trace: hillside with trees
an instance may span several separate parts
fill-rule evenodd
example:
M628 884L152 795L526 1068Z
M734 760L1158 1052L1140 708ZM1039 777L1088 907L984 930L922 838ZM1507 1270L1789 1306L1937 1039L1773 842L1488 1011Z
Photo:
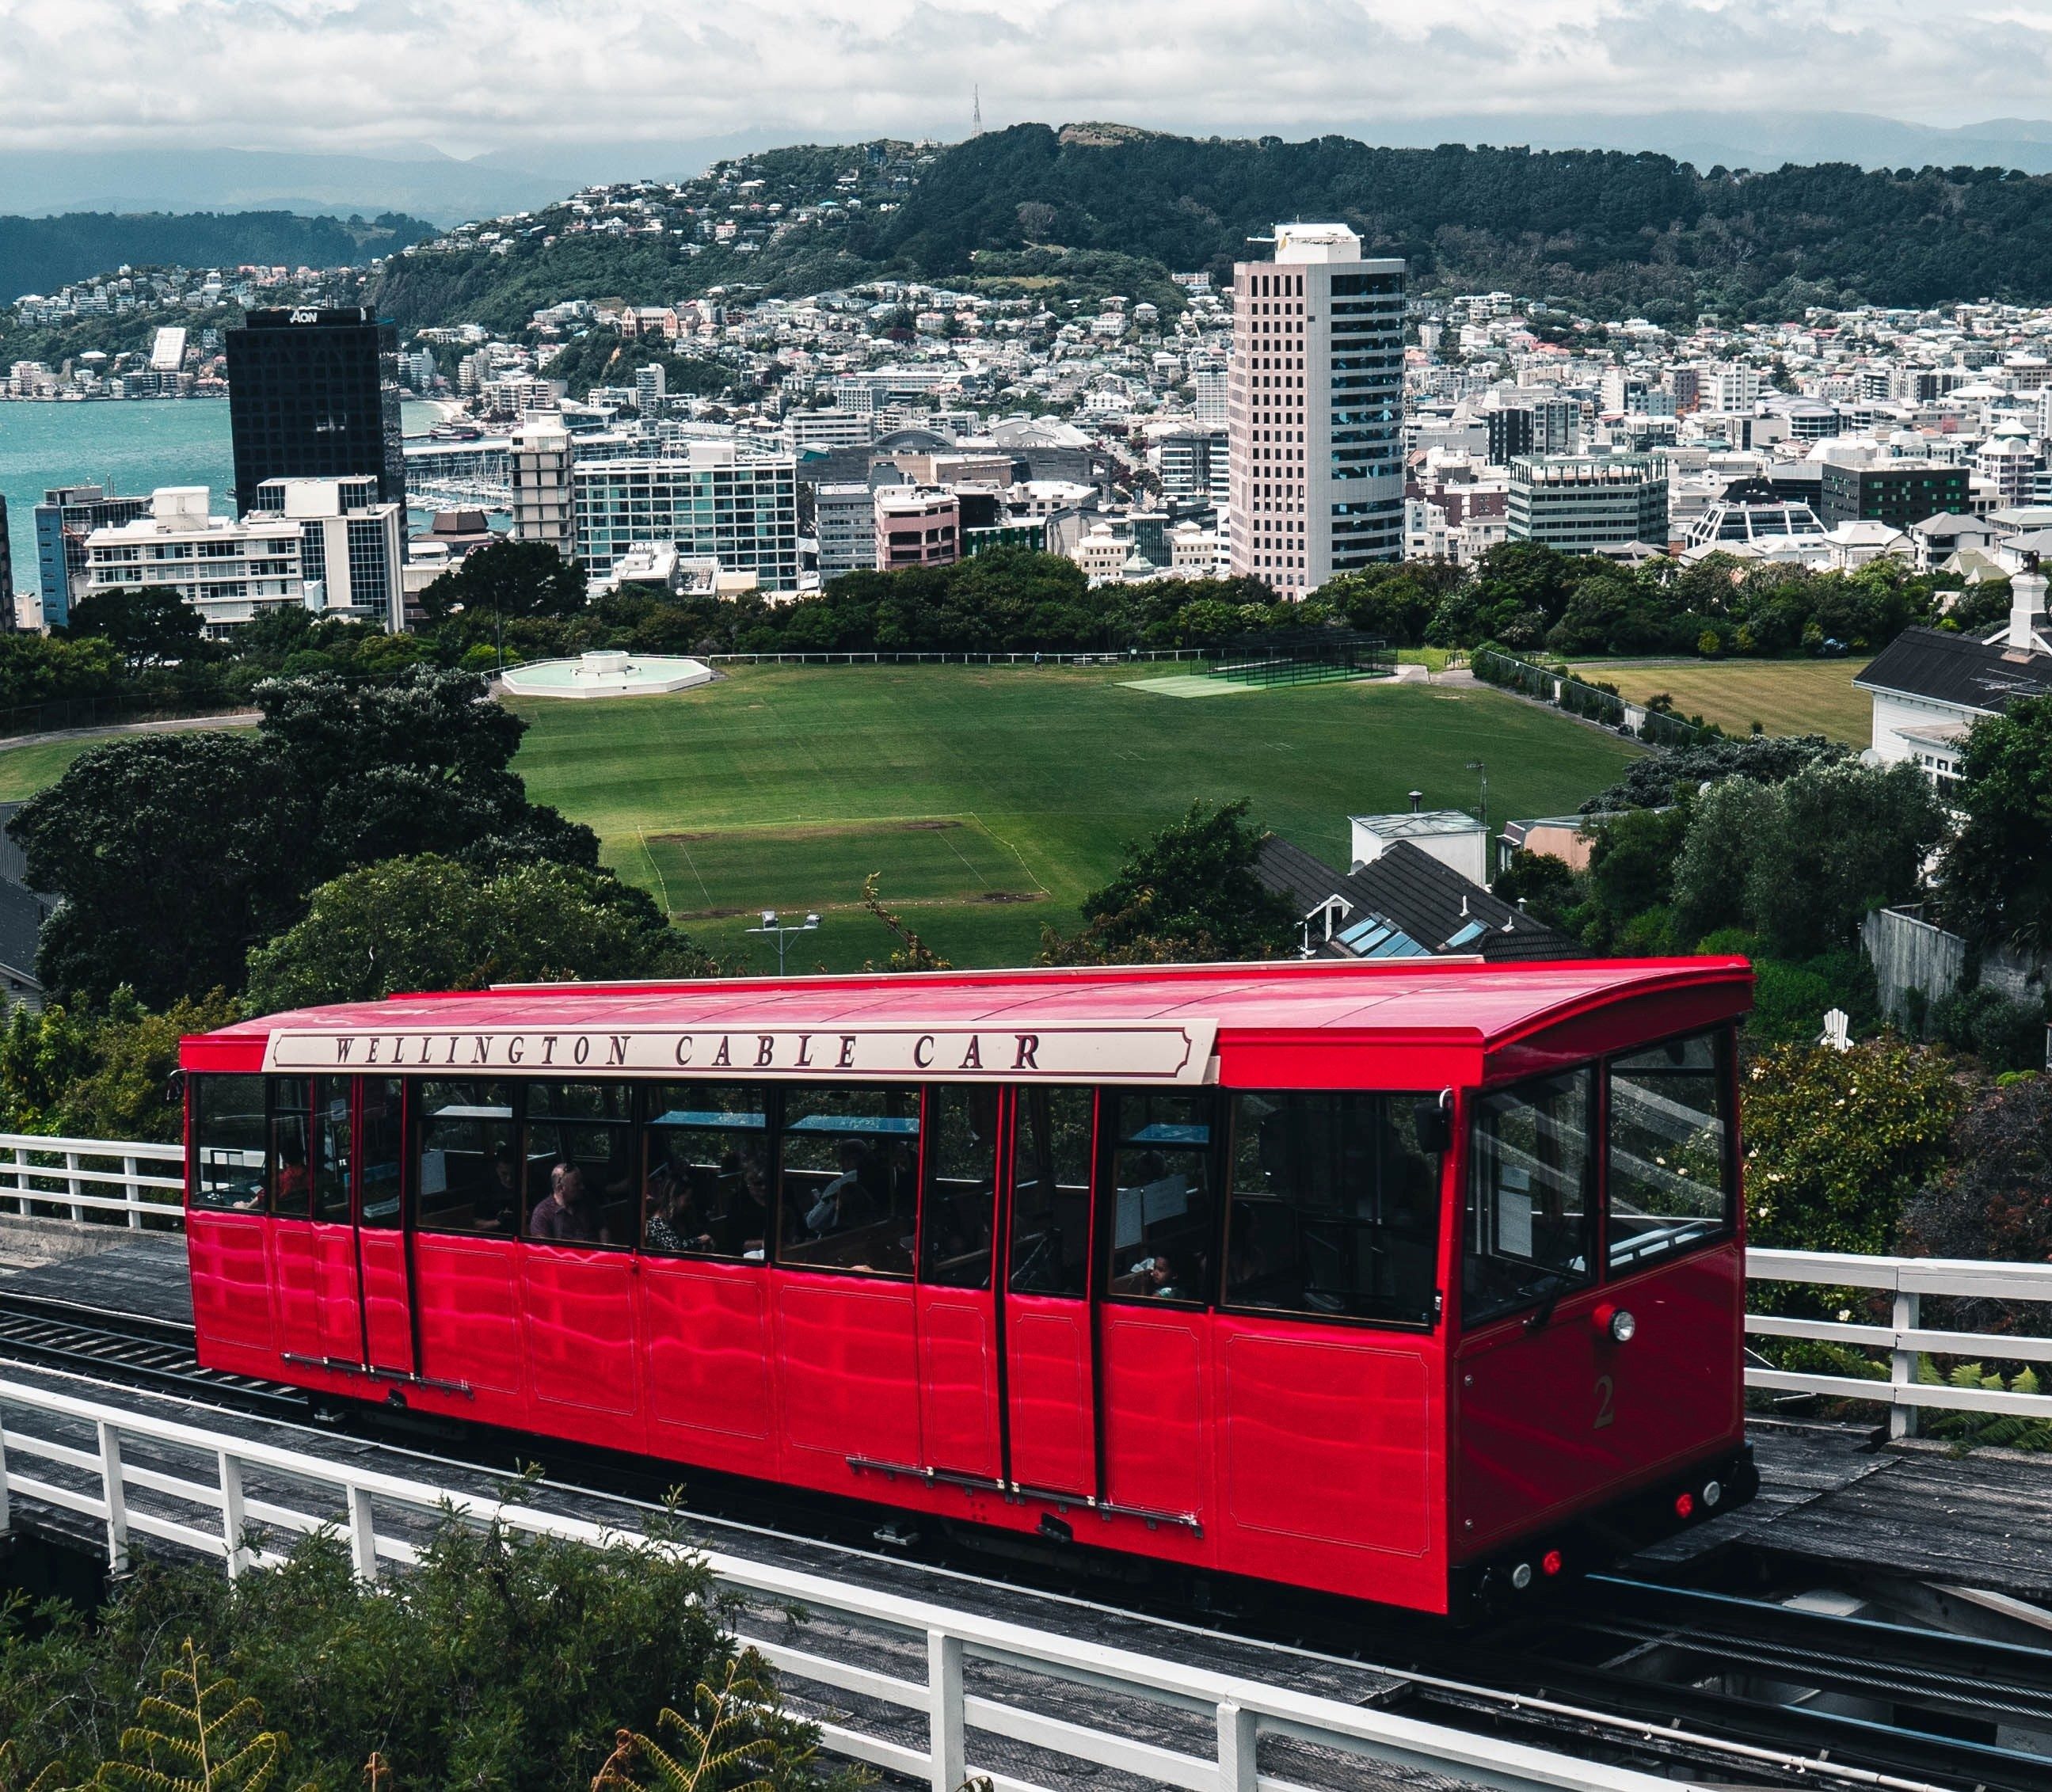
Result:
M307 217L282 211L236 213L77 213L40 217L0 216L0 293L8 301L28 292L49 293L66 284L105 274L119 267L361 266L436 233L434 225L402 214L383 213L373 219Z
M1851 164L1702 171L1662 155L1447 145L1431 150L1379 148L1336 135L1306 142L1185 138L1115 127L1021 125L942 148L893 142L783 149L719 163L696 181L635 188L636 223L616 229L573 198L500 228L468 225L384 264L373 300L406 326L468 320L515 331L538 308L570 298L617 295L634 303L667 302L719 288L790 295L895 276L995 292L1029 289L1054 298L1116 291L1175 305L1169 270L1224 271L1280 217L1333 217L1356 227L1371 253L1405 256L1418 291L1510 290L1571 312L1690 325L1705 311L1736 319L1863 303L1917 308L1982 296L2026 303L2052 301L2052 177L1968 167L1865 171Z

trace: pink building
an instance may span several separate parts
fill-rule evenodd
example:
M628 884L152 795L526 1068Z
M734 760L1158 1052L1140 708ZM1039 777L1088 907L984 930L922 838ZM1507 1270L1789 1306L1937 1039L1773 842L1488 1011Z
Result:
M928 485L899 485L879 487L875 495L876 569L888 571L905 567L952 564L960 558L961 532L960 504L950 487Z

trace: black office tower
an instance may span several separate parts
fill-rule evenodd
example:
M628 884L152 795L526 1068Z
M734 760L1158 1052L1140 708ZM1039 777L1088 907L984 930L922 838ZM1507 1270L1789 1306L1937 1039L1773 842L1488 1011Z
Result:
M254 507L260 485L273 478L376 477L380 502L405 501L396 327L365 308L254 311L225 335L237 508L245 513Z

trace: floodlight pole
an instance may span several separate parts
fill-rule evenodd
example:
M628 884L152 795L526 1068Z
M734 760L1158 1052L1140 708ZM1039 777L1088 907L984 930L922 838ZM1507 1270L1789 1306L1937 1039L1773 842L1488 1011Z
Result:
M785 976L787 945L789 937L817 930L821 919L816 913L808 913L802 924L787 925L781 922L776 910L761 911L761 925L745 929L746 933L773 937L776 939L778 953L778 976Z

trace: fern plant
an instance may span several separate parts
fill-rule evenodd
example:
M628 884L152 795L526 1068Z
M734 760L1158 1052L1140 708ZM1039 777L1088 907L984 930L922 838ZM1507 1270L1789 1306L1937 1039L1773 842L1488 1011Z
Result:
M674 1732L678 1740L672 1751L647 1735L623 1729L617 1733L616 1747L592 1782L592 1792L771 1792L777 1782L764 1770L798 1766L811 1755L786 1751L774 1738L759 1733L758 1720L770 1702L767 1689L754 1672L758 1660L746 1654L728 1661L723 1682L717 1690L702 1682L696 1687L689 1716L667 1706L658 1716L658 1731ZM636 1767L645 1767L649 1777L645 1785L633 1774Z
M59 1792L61 1763L52 1761L32 1778L28 1775L14 1740L0 1740L0 1792Z
M136 1723L120 1736L120 1758L102 1763L94 1783L108 1792L265 1792L284 1761L290 1744L285 1733L262 1729L263 1710L254 1699L239 1696L235 1681L225 1677L213 1678L208 1658L187 1637L175 1664L163 1671L160 1692L143 1697Z
M2052 1450L2052 1418L2005 1414L1952 1412L1930 1414L1921 1428L1927 1437L1971 1446L1997 1446L2033 1452ZM1942 1376L1929 1357L1919 1357L1917 1379L1926 1385L1946 1385L1961 1389L1979 1389L2036 1395L2045 1391L2037 1371L2027 1364L2010 1380L1979 1362L1960 1362Z

